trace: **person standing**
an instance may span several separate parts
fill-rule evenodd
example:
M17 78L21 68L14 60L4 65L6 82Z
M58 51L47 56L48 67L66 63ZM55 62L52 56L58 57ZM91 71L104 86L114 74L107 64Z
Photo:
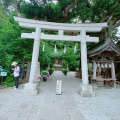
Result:
M15 84L14 88L15 87L14 89L18 89L19 81L19 77L20 67L19 67L17 62L13 62L12 64L14 67L13 69L12 67L14 79Z

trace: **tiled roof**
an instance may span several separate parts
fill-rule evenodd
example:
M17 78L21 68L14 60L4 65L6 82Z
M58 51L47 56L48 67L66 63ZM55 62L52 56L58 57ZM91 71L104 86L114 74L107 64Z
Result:
M88 50L87 54L89 55L87 56L93 56L101 53L109 48L110 48L117 53L120 54L120 48L111 40L113 39L108 38L105 40L100 42L94 46L89 49Z

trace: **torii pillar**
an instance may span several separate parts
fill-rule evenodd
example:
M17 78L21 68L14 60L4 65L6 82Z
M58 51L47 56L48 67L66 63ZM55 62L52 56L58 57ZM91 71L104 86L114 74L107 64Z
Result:
M82 75L82 84L80 84L80 90L79 91L80 95L85 97L88 96L86 97L91 96L95 96L95 93L93 92L93 88L90 84L89 86L88 76L88 72L87 57L87 53L86 38L86 32L87 31L83 30L81 32L82 41L81 39L81 61Z
M35 95L38 93L38 87L37 89L38 86L36 82L35 84L35 81L37 73L38 59L40 46L40 42L41 28L37 27L36 27L35 31L35 35L33 49L32 57L31 66L30 75L29 79L29 83L25 84L24 89L24 94Z
M88 35L86 35L86 32L97 32L101 31L102 28L107 26L107 23L103 23L83 24L69 24L46 22L39 21L27 19L16 17L14 17L15 21L19 22L19 25L22 27L26 28L35 29L35 32L29 33L22 33L21 37L24 38L30 39L34 39L34 44L32 58L31 69L30 74L29 83L25 84L24 89L24 93L32 95L36 95L38 92L37 84L35 82L37 70L38 57L39 53L40 39L55 40L73 41L80 42L81 40L81 55L82 79L82 84L80 85L79 94L82 96L86 97L95 96L95 94L93 91L93 86L89 85L88 79L88 75L87 56L87 51L86 42L98 42L100 38L96 37L91 37ZM52 30L58 31L58 35L52 35L41 33L41 29ZM69 31L69 30L73 32L80 32L80 35L74 36L66 36L64 35L64 31Z

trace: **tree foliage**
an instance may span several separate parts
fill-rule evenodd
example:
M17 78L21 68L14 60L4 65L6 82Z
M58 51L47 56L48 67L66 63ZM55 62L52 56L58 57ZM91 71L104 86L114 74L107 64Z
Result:
M16 14L16 12L11 12L11 14L10 15L6 15L4 11L5 10L0 9L0 14L2 17L0 19L0 23L3 23L1 24L0 25L0 37L1 35L0 40L0 65L1 65L6 68L9 69L11 66L12 61L16 61L22 63L23 59L27 61L28 60L30 60L32 55L31 56L32 51L33 41L27 40L22 39L21 36L21 31L27 31L25 30L20 28L17 23L13 20L13 16L17 15Z
M102 30L99 35L100 36L100 40L105 40L106 37L112 37L112 33L115 29L116 27L120 26L120 0L58 0L58 1L55 5L53 2L49 2L46 0L30 0L30 2L27 2L23 0L14 0L16 1L10 0L7 3L7 0L3 0L5 5L13 5L14 3L14 7L16 4L16 7L15 7L18 12L18 15L32 19L47 21L54 22L77 22L82 21L83 23L87 21L91 21L89 22L94 23L106 22L108 23L108 27L107 28ZM10 4L11 3L13 4Z

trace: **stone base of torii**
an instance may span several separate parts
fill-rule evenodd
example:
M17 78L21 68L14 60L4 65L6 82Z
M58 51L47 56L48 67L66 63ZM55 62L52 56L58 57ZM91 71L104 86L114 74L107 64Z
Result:
M14 20L18 22L21 27L26 28L35 29L35 32L29 33L22 33L21 36L22 38L33 39L34 39L34 43L33 50L31 66L30 74L29 83L25 84L24 89L24 93L27 94L32 95L36 95L38 92L38 86L39 84L35 82L36 78L37 69L38 59L40 44L40 39L53 40L57 40L72 41L81 42L81 59L82 77L82 85L80 85L80 87L79 92L81 96L86 97L95 96L95 93L93 92L93 88L90 84L89 86L88 76L88 72L87 57L87 49L86 42L98 42L100 38L96 37L91 37L85 33L89 32L100 32L102 28L107 26L107 23L96 23L90 24L92 23L78 24L69 24L61 23L45 22L34 20L27 19L16 17L14 17ZM58 35L51 35L42 33L42 30L45 30L58 31ZM80 33L79 35L75 36L65 36L63 32L68 31Z
M87 85L87 86L80 84L80 90L79 88L78 93L83 97L94 97L95 96L95 92L92 85Z

